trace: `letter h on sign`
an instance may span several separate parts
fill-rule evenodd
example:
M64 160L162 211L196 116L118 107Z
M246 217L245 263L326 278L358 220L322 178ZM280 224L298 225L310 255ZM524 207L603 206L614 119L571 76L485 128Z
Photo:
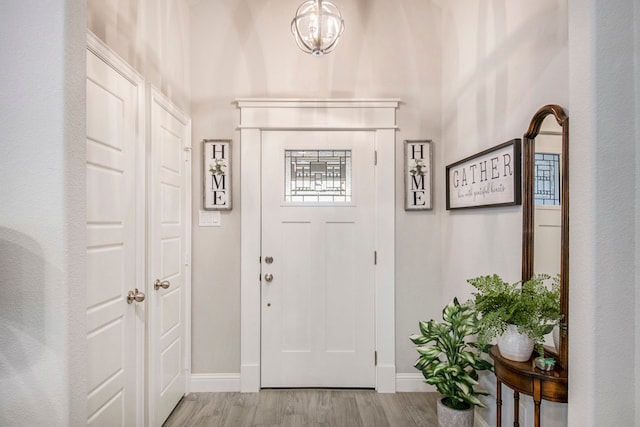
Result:
M203 144L203 209L208 210L231 210L231 140L220 140L204 139Z
M405 210L432 210L432 141L428 140L418 141L412 141L406 140L404 143L404 171L405 193Z

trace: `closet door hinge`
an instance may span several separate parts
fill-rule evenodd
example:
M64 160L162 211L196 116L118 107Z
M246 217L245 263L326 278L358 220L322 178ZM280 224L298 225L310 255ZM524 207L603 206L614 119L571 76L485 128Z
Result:
M377 366L378 362L378 360L377 351L374 351L374 366Z
M377 251L374 251L374 265L377 265Z
M375 150L374 153L374 165L377 165L378 159L377 161L378 157L377 154L377 150Z

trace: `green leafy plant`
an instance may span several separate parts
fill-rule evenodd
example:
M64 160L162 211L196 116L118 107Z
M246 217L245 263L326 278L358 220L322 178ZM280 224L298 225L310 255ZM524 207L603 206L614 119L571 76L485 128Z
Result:
M560 324L562 317L560 311L560 300L559 277L554 277L550 286L546 283L551 277L546 274L534 275L529 281L510 284L494 274L467 280L478 291L473 294L476 310L481 314L479 338L480 343L487 343L504 332L509 324L515 325L520 333L527 334L533 341L536 349L542 357L544 353L544 336L552 331L553 327Z
M485 370L492 370L492 363L482 357L482 353L487 351L488 347L468 339L479 332L478 317L471 303L460 304L455 297L442 311L443 322L432 320L425 322L418 322L421 334L411 335L410 340L416 345L419 357L414 366L421 371L427 384L434 385L443 396L442 403L447 406L454 409L467 409L473 406L486 407L477 396L490 394L475 388L478 384L478 371Z

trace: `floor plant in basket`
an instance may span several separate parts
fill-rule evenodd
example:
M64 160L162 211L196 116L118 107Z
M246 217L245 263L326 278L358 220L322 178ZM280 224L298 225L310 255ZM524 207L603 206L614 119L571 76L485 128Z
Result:
M419 357L414 366L423 374L426 383L434 386L443 397L438 403L438 418L441 426L462 425L457 421L446 421L444 413L448 409L456 411L466 411L466 415L458 415L454 412L453 418L470 417L471 426L473 422L473 406L486 407L478 396L489 395L486 391L478 389L478 371L492 370L492 363L482 355L487 352L487 347L471 340L479 331L479 323L477 314L471 302L462 304L455 298L442 311L442 322L435 320L419 322L420 333L409 337L416 346Z

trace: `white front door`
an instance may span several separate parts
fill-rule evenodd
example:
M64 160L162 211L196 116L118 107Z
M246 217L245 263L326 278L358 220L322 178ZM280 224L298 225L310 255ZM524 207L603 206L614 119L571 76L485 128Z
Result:
M375 387L374 272L375 207L374 184L374 133L365 131L267 131L262 134L262 292L261 302L262 322L262 351L261 387Z
M186 312L189 274L190 239L187 231L190 226L188 209L190 186L190 121L157 91L150 87L149 115L149 143L150 147L149 182L148 186L149 200L148 218L149 224L149 265L148 304L149 312L147 328L149 335L149 372L148 382L149 404L149 425L160 427L186 392L187 348L187 316Z
M86 290L87 312L87 409L89 426L133 426L137 424L139 391L137 361L137 348L141 341L137 334L144 303L126 299L129 292L144 291L142 280L144 269L136 264L136 256L142 235L136 232L144 211L144 202L136 201L136 175L140 161L135 152L142 142L138 137L139 131L138 85L124 77L121 70L117 70L87 49L86 111L87 116L86 165L87 194L86 209L86 265L87 275Z

